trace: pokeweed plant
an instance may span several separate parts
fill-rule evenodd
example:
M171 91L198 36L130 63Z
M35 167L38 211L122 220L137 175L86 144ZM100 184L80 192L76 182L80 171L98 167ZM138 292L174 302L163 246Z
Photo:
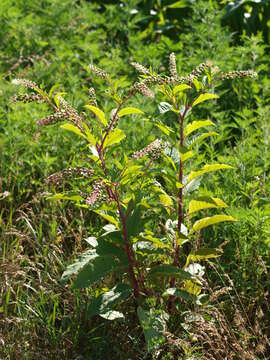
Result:
M192 120L192 110L205 101L218 99L213 90L223 80L246 77L255 77L256 73L250 70L225 73L207 63L201 64L187 76L178 76L174 54L170 54L169 64L170 72L169 76L154 73L151 67L147 68L137 63L131 64L141 73L139 80L124 93L105 71L91 65L90 71L108 83L108 94L113 104L110 113L106 115L97 102L95 91L92 87L89 91L90 98L85 112L79 113L53 88L48 93L32 81L14 78L13 83L30 89L33 93L16 95L12 101L37 102L46 102L53 111L51 115L37 121L41 127L65 121L61 128L74 133L85 141L88 158L86 166L65 169L48 177L45 183L57 188L66 181L77 179L81 185L77 194L66 192L52 194L49 198L75 201L77 206L88 208L107 222L98 238L91 236L85 240L91 247L63 272L62 280L66 281L71 277L75 277L73 287L78 288L90 288L91 300L87 308L87 317L98 315L109 320L123 318L124 314L118 310L121 302L133 298L138 317L144 331L148 352L154 351L163 341L168 317L177 310L177 304L181 302L199 302L202 285L200 279L204 270L197 262L218 257L221 253L216 249L196 247L186 255L182 245L197 238L201 230L211 225L236 219L224 213L199 217L198 212L211 209L223 209L227 207L223 200L212 196L190 196L191 192L199 188L201 177L205 174L232 167L227 164L206 164L199 169L192 168L188 161L198 154L199 146L216 133L212 131L200 132L215 124L209 119ZM141 109L126 105L138 93L153 99L157 91L162 100L159 105L160 113L165 114L170 111L175 114L175 121L169 124L161 120L151 120L162 133L163 139L157 139L142 149L128 155L121 145L126 136L119 126L119 118L145 115ZM105 279L111 288L95 290L94 286Z

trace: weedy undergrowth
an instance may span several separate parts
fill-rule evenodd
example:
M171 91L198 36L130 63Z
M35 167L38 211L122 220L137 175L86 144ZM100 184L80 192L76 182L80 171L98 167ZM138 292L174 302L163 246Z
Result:
M52 110L52 114L39 120L37 125L46 126L65 121L60 127L79 136L85 143L85 166L71 167L49 176L45 182L55 190L76 179L81 184L78 191L62 191L48 196L53 200L71 200L79 207L88 208L106 221L98 238L91 236L86 240L90 248L66 269L62 277L64 282L74 277L73 287L78 288L90 288L91 298L87 308L87 318L97 315L109 320L125 318L120 306L123 301L134 301L134 306L144 333L148 352L154 352L165 340L166 324L170 316L181 310L183 304L190 306L203 304L203 267L198 263L221 256L221 251L200 246L200 231L209 226L236 219L223 211L227 206L223 200L199 190L201 182L205 180L207 174L221 170L233 171L229 164L206 164L203 157L203 146L208 139L218 134L207 128L215 126L210 119L196 119L197 107L204 102L219 99L214 90L220 82L236 78L255 77L256 73L252 70L224 73L209 63L201 64L186 76L178 76L174 53L169 58L169 75L157 74L152 69L137 63L131 63L140 73L140 79L125 91L119 87L109 74L93 65L88 66L92 73L105 81L109 87L106 96L110 98L111 111L106 114L98 103L94 88L89 88L89 102L85 106L85 112L80 113L70 105L54 87L48 93L32 81L14 78L13 83L31 90L30 94L19 94L12 101L46 102ZM154 130L160 132L161 137L135 152L127 153L121 145L126 136L121 125L125 118L132 125L132 119L135 115L152 122ZM159 99L160 119L145 114L143 110L133 106L139 93L154 101L155 97ZM205 162L199 169L194 166L196 158L200 158ZM107 286L99 288L95 285L105 281ZM136 135L143 137L144 133ZM222 213L215 212L223 209Z

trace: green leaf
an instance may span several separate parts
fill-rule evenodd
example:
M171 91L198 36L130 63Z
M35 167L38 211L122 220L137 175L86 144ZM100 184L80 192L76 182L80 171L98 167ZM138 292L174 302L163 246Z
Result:
M189 262L194 262L206 260L213 258L217 258L217 257L221 256L222 252L215 249L207 248L202 248L195 252L191 252L188 256L186 262L186 266L187 266L191 263Z
M101 294L97 297L91 300L90 305L88 308L87 313L87 317L89 318L95 315L107 313L107 312L112 310L114 306L115 306L131 295L132 292L131 287L125 284L118 284L111 289L111 290Z
M189 204L189 214L205 209L212 208L226 208L227 206L227 204L220 199L219 198L205 197L201 197L194 200L191 200Z
M168 5L168 8L184 8L188 6L187 0L180 0L172 4Z
M93 112L98 118L105 127L107 124L107 120L106 120L104 112L100 109L94 106L90 105L85 105L85 107Z
M210 120L202 120L200 121L194 121L186 126L184 133L185 136L187 136L189 135L198 129L203 128L205 127L214 125L214 123Z
M73 275L77 274L88 262L93 260L98 256L95 249L91 249L80 255L78 259L73 263L67 267L63 274L62 273L61 281L65 282Z
M173 94L176 95L178 93L183 91L187 89L191 89L191 86L190 86L186 84L182 84L175 86L173 89Z
M90 143L94 146L96 146L97 141L91 132L86 123L83 123L84 129L85 127L85 132L87 139L89 142Z
M67 123L65 124L64 124L60 126L61 128L74 133L86 139L88 138L82 133L80 129L73 125L68 123Z
M183 298L185 300L195 302L197 297L183 290L175 288L168 288L163 294L163 296L174 296L179 298Z
M46 199L51 200L63 200L80 201L84 199L79 195L67 195L59 193L52 196L50 196Z
M118 143L126 137L123 131L119 129L114 129L113 131L109 133L109 134L106 138L104 142L104 149L108 147Z
M211 99L215 99L219 98L219 96L215 94L209 93L203 93L205 94L200 94L195 100L192 105L192 107L194 107L199 104L203 102Z
M190 145L188 146L191 147L192 147L197 144L201 142L208 137L216 136L219 134L215 132L206 132L208 133L203 133L203 134L192 139L192 141Z
M184 291L192 295L197 296L201 293L202 288L199 284L194 282L195 281L187 280L186 279L183 289Z
M109 255L116 256L120 261L122 266L123 265L127 265L128 263L127 257L125 251L121 248L118 246L107 240L106 241L104 237L103 238L99 238L97 248L96 246L96 251L98 255L103 256Z
M165 193L160 194L159 197L161 203L164 207L168 207L173 206L173 202L170 196L164 192Z
M193 276L187 272L183 270L172 265L163 264L152 268L149 272L149 275L152 276L167 276L171 277L171 276L182 279L189 279Z
M197 231L209 226L215 224L222 222L231 221L237 221L236 219L231 216L227 215L213 215L215 216L203 218L195 222L192 228L191 232Z
M141 325L143 329L144 334L148 352L152 352L158 348L164 342L166 338L165 339L164 333L166 329L166 322L168 319L168 315L164 312L162 312L152 309L148 311L144 310L140 305L137 310L138 317Z
M154 125L160 129L164 134L168 136L172 133L173 133L173 130L169 127L163 124L158 123L154 123Z
M197 171L191 171L191 172L188 177L188 182L189 182L195 178L202 175L206 173L217 171L223 169L229 169L233 167L225 164L213 164L211 165L205 165L201 170Z
M117 227L119 227L119 223L117 219L116 219L112 216L102 212L99 210L94 210L95 214L96 213L112 224L113 224Z
M106 256L99 256L95 257L92 261L88 262L79 273L74 283L74 288L85 288L90 286L100 280L109 273L117 269L119 264L117 260L113 256L110 255Z
M144 112L139 109L132 107L127 107L125 108L124 108L118 112L118 116L121 117L126 115L135 114L144 114Z

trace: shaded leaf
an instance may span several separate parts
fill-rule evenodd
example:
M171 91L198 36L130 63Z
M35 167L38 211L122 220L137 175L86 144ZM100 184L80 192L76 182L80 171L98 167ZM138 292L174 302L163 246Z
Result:
M149 272L149 275L152 276L167 276L171 277L171 276L182 279L187 279L191 278L191 275L187 272L179 268L172 265L163 264L165 265L160 265L152 268Z
M165 339L164 333L166 329L166 322L168 319L168 315L164 312L159 312L152 309L148 311L144 310L140 305L137 310L138 317L143 330L147 347L147 352L151 352L155 350L163 343L164 343Z
M78 259L73 263L67 267L63 274L62 273L61 281L65 282L73 275L77 274L88 262L93 260L98 256L95 249L91 249L80 255Z
M118 268L118 262L113 256L109 255L107 256L98 256L86 264L83 268L79 273L74 283L74 288L85 288L90 286L100 280L106 275L114 270Z
M125 284L118 284L115 286L110 290L106 292L101 294L97 297L91 300L90 306L88 308L87 313L87 317L89 318L95 315L107 313L107 312L112 310L112 308L131 295L132 292L131 287Z

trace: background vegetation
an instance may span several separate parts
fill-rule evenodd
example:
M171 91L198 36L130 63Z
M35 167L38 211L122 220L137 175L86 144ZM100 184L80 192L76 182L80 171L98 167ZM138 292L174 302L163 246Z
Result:
M208 159L234 166L233 173L224 172L205 185L209 192L213 190L229 204L231 214L238 219L238 223L205 231L202 240L206 245L223 248L224 254L220 259L206 265L207 283L205 287L212 296L212 311L219 312L214 321L198 324L183 312L169 324L172 335L160 351L152 356L156 359L218 359L227 357L233 359L268 359L270 355L269 265L270 225L269 185L270 81L269 77L270 1L217 1L213 0L151 1L130 0L121 2L108 1L64 0L2 0L0 6L0 232L0 359L150 359L152 355L147 354L142 332L128 305L126 310L128 322L105 322L98 317L88 320L85 315L88 291L74 291L70 285L62 285L59 280L66 267L88 245L83 239L98 233L101 222L94 214L86 209L78 209L69 202L50 202L43 196L48 190L44 182L48 175L66 167L83 163L78 154L82 146L81 142L70 141L72 136L54 126L40 130L35 121L48 113L44 105L9 103L15 91L11 83L12 78L27 78L45 86L48 90L54 85L66 93L66 98L80 111L88 99L88 89L94 84L86 65L93 63L105 69L123 86L136 80L135 70L129 63L135 61L147 66L151 64L156 71L167 69L169 53L176 52L179 74L189 73L197 65L208 60L219 66L223 71L253 69L260 74L256 80L224 82L218 92L223 95L215 107L199 110L208 114L217 123L219 136L206 144L204 156ZM141 123L134 121L125 128L130 140L123 145L129 150L143 147L155 138L156 132L148 122L144 124L144 139L140 137ZM158 109L155 103L142 97L138 100L143 110L158 117ZM106 106L105 88L102 82L96 81L98 98ZM238 342L248 353L244 354L236 351ZM193 315L199 316L200 310L195 308Z

